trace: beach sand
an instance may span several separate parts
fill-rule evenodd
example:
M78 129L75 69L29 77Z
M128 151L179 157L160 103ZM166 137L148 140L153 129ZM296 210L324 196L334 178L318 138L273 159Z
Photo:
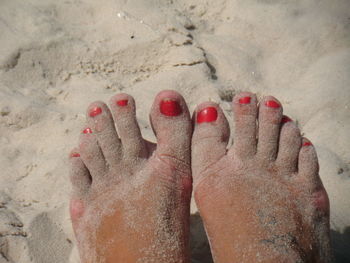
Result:
M84 124L86 107L94 100L107 101L115 93L124 92L134 96L137 104L137 114L144 138L155 141L148 119L148 111L157 92L164 89L175 89L183 95L192 111L197 104L207 100L218 102L231 119L230 100L239 91L255 91L259 96L274 95L282 102L286 114L297 121L304 135L312 141L318 151L321 176L331 201L331 225L337 262L350 262L350 73L350 2L346 0L295 0L291 1L273 0L223 0L211 1L189 0L167 1L145 0L70 0L62 1L44 0L0 0L0 7L0 262L25 263L78 263L79 259L72 230L68 209L70 191L68 153L76 145L79 134ZM211 262L210 251L194 202L192 206L192 248L193 262Z

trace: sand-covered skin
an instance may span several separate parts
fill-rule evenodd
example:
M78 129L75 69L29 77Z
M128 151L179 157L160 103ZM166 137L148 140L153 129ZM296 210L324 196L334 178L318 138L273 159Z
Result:
M335 248L339 262L349 260L350 192L349 152L350 108L349 70L350 64L349 23L350 1L276 1L271 0L227 1L126 1L49 1L31 0L27 1L3 0L0 4L0 165L0 191L9 198L1 213L11 219L0 241L0 261L21 263L34 262L78 262L68 211L70 189L67 154L78 139L85 118L84 112L89 103L96 100L107 101L114 93L125 92L134 96L138 107L137 114L142 132L146 139L154 140L148 120L148 113L155 95L162 89L175 89L184 96L191 110L198 104L207 100L218 102L229 116L231 95L243 90L255 92L260 96L270 94L278 98L291 118L297 121L302 131L315 145L320 161L320 174L331 201L331 224L336 241ZM200 252L208 256L207 246L197 240L200 235L192 231L198 243L192 245L197 253L193 257L198 262L211 262L200 257ZM19 230L25 232L27 236L12 234ZM24 226L12 226L18 219Z
M70 156L71 166L71 180L73 188L70 205L70 213L81 260L85 263L131 262L152 263L188 263L190 259L189 249L190 205L192 190L191 161L191 144L192 126L190 114L183 97L177 92L165 90L156 95L149 117L157 139L157 144L150 143L142 138L136 118L134 99L126 94L118 94L112 97L108 106L102 102L94 102L87 108L87 127L81 134L78 147L73 150Z
M233 97L232 110L234 116L235 130L232 135L234 142L232 146L227 148L230 133L228 122L219 106L212 102L204 102L197 107L194 114L195 123L192 139L192 169L194 197L208 235L214 261L220 263L236 261L241 262L333 262L330 241L329 210L329 199L318 174L319 167L315 150L310 141L302 137L299 129L291 119L283 115L283 108L280 102L272 96L266 96L258 102L254 93L242 92Z

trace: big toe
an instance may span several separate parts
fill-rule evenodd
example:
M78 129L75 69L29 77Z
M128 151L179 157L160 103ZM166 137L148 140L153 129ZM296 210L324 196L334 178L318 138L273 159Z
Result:
M157 138L157 148L156 153L162 160L174 162L189 167L190 163L190 148L192 128L189 111L184 99L178 92L168 90L167 91L163 91L158 94L155 99L152 107L150 117L152 126Z
M211 102L206 102L199 105L195 111L193 119L194 125L194 131L192 139L192 168L194 176L194 183L198 182L202 171L218 161L222 157L225 155L230 132L228 123L226 118L219 106L215 103Z

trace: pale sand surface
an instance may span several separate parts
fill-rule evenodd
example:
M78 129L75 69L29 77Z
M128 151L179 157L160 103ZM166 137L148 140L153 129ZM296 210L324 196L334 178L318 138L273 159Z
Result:
M320 161L320 172L331 201L331 222L338 262L350 262L350 109L350 2L346 0L295 0L291 1L273 0L224 0L210 1L190 0L168 1L144 0L68 0L64 1L42 0L0 0L0 7L0 258L0 262L79 263L68 212L68 204L70 189L67 154L76 143L85 118L85 109L92 100L107 100L117 92L125 92L135 96L139 121L145 138L155 140L148 121L148 111L157 92L163 89L175 89L183 94L192 110L200 102L210 100L218 102L230 117L230 100L233 94L245 90L256 92L259 96L271 94L280 99L287 114L299 123L302 130L317 148ZM204 233L197 216L193 216L193 262L211 262ZM197 212L194 204L191 211Z

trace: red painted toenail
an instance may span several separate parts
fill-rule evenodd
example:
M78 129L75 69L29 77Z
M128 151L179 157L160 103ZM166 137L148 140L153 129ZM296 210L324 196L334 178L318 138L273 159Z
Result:
M177 116L181 114L182 112L182 110L178 102L174 100L168 99L164 99L160 104L160 112L163 114L167 116Z
M120 100L116 102L118 106L127 106L128 104L128 100Z
M312 146L312 143L310 142L304 142L302 146Z
M293 119L288 118L290 117L284 116L283 115L281 122L283 124L289 122L293 121L291 120Z
M273 100L268 100L270 101L266 101L265 104L267 107L274 108L279 108L280 106L280 104Z
M83 133L86 134L91 134L92 132L93 131L89 128L87 128L83 130Z
M210 122L212 122L216 120L218 115L215 107L208 107L200 111L197 115L197 123Z
M242 104L250 104L251 100L251 97L243 97L239 99L239 103Z
M80 157L80 154L78 153L73 153L72 152L71 157Z
M94 107L89 113L90 117L94 117L102 113L102 108L98 107Z

